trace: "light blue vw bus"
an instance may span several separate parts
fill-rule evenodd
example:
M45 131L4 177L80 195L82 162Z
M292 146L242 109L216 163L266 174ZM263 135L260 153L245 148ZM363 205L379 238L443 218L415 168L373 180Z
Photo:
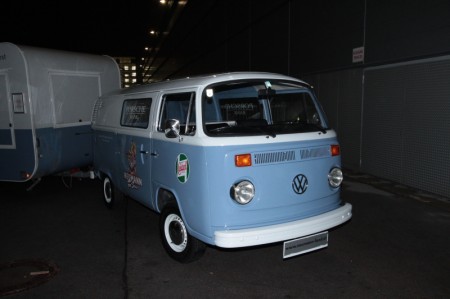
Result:
M97 175L103 182L104 200L108 207L124 195L134 199L160 214L160 234L164 248L171 257L180 262L190 262L200 258L208 244L224 248L238 248L273 243L282 243L283 259L328 246L328 230L344 223L352 218L352 206L340 199L340 186L343 179L339 145L335 131L329 128L325 115L313 92L308 84L292 77L269 73L240 72L174 80L133 87L100 98L95 106L93 117L94 143L94 167Z

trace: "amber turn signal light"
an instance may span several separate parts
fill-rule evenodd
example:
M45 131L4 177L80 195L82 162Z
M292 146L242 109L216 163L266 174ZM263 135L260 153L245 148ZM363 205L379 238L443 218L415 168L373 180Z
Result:
M331 145L331 156L336 156L340 155L340 146L338 145Z
M241 154L239 155L235 155L235 166L240 167L244 167L251 166L252 164L251 158L251 154Z

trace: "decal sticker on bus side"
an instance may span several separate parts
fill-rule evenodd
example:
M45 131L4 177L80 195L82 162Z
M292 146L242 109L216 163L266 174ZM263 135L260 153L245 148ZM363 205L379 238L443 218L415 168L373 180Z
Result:
M189 177L190 168L189 163L188 157L184 154L182 153L178 155L176 163L176 171L177 179L178 179L180 183L186 183Z
M129 167L128 171L124 172L124 179L127 180L128 186L128 187L133 189L137 189L142 186L142 180L137 174L136 150L136 146L135 142L131 142L131 145L127 155Z

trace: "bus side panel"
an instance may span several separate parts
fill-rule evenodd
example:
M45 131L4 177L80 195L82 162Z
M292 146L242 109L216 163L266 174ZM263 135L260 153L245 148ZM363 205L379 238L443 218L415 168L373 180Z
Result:
M119 153L114 161L110 163L117 163L117 174L113 175L117 180L116 184L124 194L138 201L149 208L153 208L151 176L152 161L150 139L146 133L148 131L143 131L139 129L129 129L127 134L118 134L117 137Z
M94 168L98 171L110 177L114 184L118 185L118 180L120 179L117 175L116 166L116 162L119 153L117 147L117 135L115 132L106 130L96 129L94 132L94 140L93 144L94 150Z
M210 198L207 197L207 187L209 183L209 175L204 157L205 148L201 146L189 145L189 140L197 137L183 136L184 141L180 143L177 138L173 139L166 138L163 133L158 132L154 134L153 143L153 149L158 155L153 161L152 173L153 189L156 193L158 189L163 188L169 190L175 195L182 215L187 225L188 230L191 235L207 243L212 244L212 236L210 214Z

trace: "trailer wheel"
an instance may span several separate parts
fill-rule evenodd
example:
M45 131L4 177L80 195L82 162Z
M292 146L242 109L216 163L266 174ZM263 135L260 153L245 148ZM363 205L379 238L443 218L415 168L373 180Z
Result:
M123 197L123 193L115 187L111 180L107 175L103 179L103 196L105 205L110 209L113 207L114 202L122 199Z
M195 238L190 235L189 234L178 208L172 205L163 209L160 218L159 226L162 243L164 248L168 255L177 261L183 263L187 263L192 262L200 258L203 254L206 248L206 244Z

